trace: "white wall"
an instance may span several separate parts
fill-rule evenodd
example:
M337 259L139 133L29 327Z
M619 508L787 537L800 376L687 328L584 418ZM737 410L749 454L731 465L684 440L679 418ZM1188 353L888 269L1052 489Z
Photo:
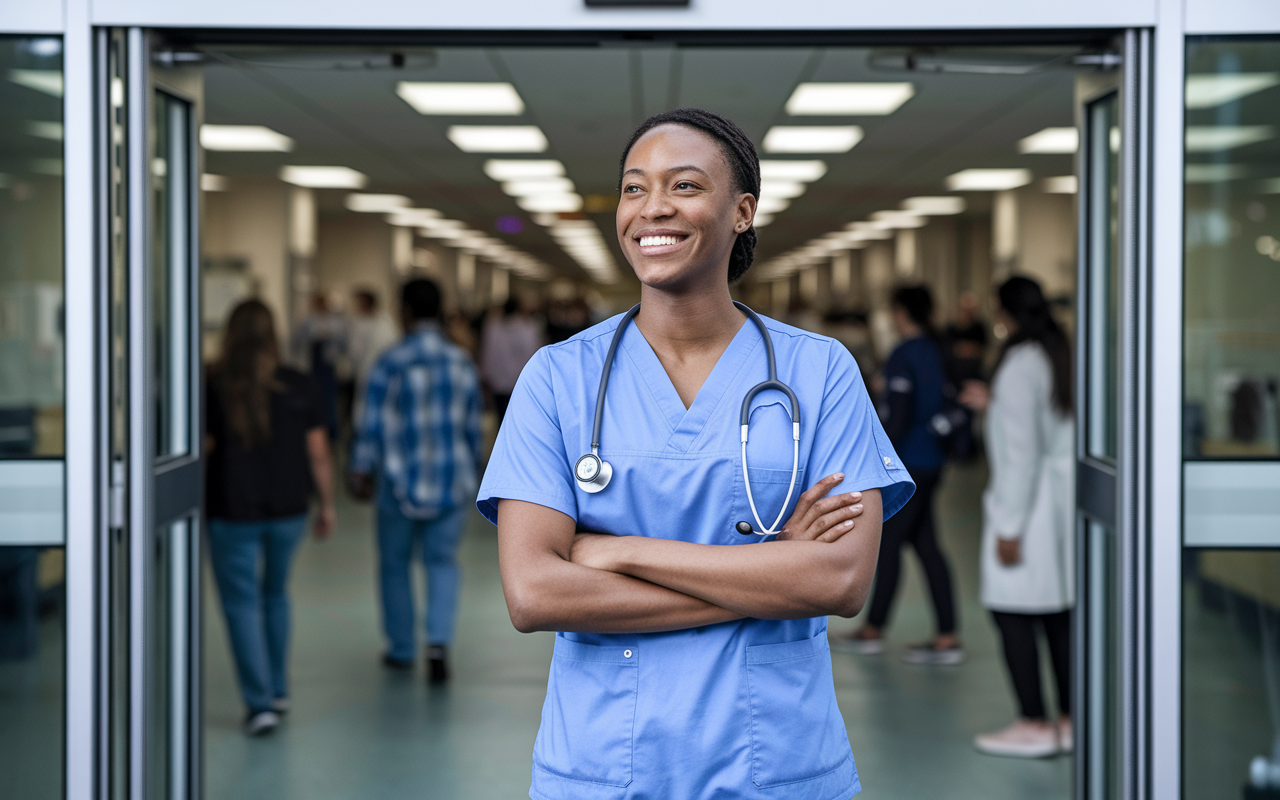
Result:
M273 178L238 177L231 179L230 192L204 192L201 246L203 259L245 259L257 288L256 294L275 312L280 336L287 334L288 280L289 186Z
M322 215L319 220L316 259L316 276L319 288L329 294L341 294L345 300L355 288L369 288L378 295L380 308L395 313L397 292L400 281L393 268L392 253L393 230L379 215L365 214L341 214L337 215Z

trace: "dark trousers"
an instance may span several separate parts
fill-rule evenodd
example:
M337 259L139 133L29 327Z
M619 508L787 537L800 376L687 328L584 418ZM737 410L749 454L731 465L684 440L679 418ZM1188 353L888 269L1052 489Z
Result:
M1006 663L1017 699L1021 717L1028 719L1045 719L1046 714L1043 700L1037 636L1037 630L1042 627L1047 639L1058 696L1058 713L1070 715L1070 647L1071 611L1065 610L1051 614L1024 614L993 611L994 620L1001 634Z
M875 582L867 623L878 628L883 627L888 618L900 577L902 547L909 542L914 547L926 576L939 634L953 634L957 627L956 613L950 571L946 559L937 542L934 523L933 498L940 481L941 472L912 471L917 487L916 492L905 506L883 524Z

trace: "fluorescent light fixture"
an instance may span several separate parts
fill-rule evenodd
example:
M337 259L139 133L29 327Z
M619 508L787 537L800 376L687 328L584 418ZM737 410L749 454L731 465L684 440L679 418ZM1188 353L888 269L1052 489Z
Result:
M1238 100L1249 95L1280 84L1280 73L1269 72L1264 73L1207 74L1188 75L1186 85L1185 105L1189 109L1199 109L1210 108Z
M570 194L576 190L571 179L560 177L545 178L511 181L502 184L502 191L509 195L517 197L551 194Z
M1280 178L1272 178L1262 181L1258 190L1260 194L1280 194Z
M952 196L921 196L906 199L901 204L901 209L914 214L927 216L940 215L953 215L962 213L966 207L965 198Z
M246 152L288 152L293 150L294 144L293 139L264 126L248 125L228 125L202 124L200 132L200 145L208 150Z
M760 160L760 169L762 181L775 181L773 180L812 182L817 180L827 173L827 166L825 162L820 160L767 160Z
M583 199L580 195L573 193L565 193L563 194L550 194L521 197L517 199L517 205L526 211L548 213L570 213L579 211L583 204Z
M61 70L15 69L10 69L8 73L10 82L56 97L63 97L64 81Z
M1225 125L1215 125L1211 126L1188 126L1186 132L1186 149L1190 152L1205 152L1226 150L1268 140L1274 137L1275 131L1273 126L1267 125L1235 126Z
M846 225L845 229L856 235L858 239L866 240L870 239L879 240L888 239L893 237L893 230L887 226L869 221L858 221Z
M966 169L953 174L946 179L946 187L952 191L998 191L1016 188L1029 184L1033 178L1032 173L1026 169Z
M367 176L353 169L343 166L285 166L280 169L279 178L288 183L307 188L330 188L353 189L363 188L367 181Z
M763 150L770 153L844 153L852 149L863 138L863 130L858 126L773 126L766 134L763 141Z
M226 176L215 174L205 173L201 175L200 184L201 191L212 192L217 192L228 191L230 182Z
M922 227L928 222L923 217L910 211L896 210L884 210L875 212L871 216L872 222L888 228L897 229Z
M501 182L545 178L560 177L565 174L565 167L559 160L541 159L514 159L510 160L496 159L490 159L485 162L483 167L485 174L495 181Z
M1072 154L1077 152L1079 148L1079 130L1074 127L1049 127L1022 139L1018 143L1018 152L1025 154Z
M345 207L350 211L366 213L390 213L407 208L412 205L412 201L406 196L391 194L369 194L353 193L346 196L344 203Z
M914 95L914 85L908 82L878 82L874 83L803 83L798 86L786 103L785 110L789 115L886 115L892 113Z
M1248 177L1250 172L1247 166L1242 164L1188 164L1185 168L1185 182L1190 183L1217 183L1240 179Z
M1044 178L1042 182L1043 191L1047 193L1058 194L1076 194L1078 191L1078 180L1076 175L1065 175Z
M514 125L506 126L453 125L447 129L447 137L464 152L544 152L548 146L548 141L539 127L530 125L520 126Z
M769 214L757 213L753 219L752 226L756 228L764 227L772 223L775 218L775 214Z
M397 85L395 93L418 112L425 115L518 115L524 112L526 106L511 83L464 82L448 83L400 81Z
M796 181L781 181L770 180L761 182L760 193L761 199L768 197L791 199L802 195L806 190L806 184Z
M778 213L789 207L790 201L785 198L764 196L760 198L757 204L757 213L772 214Z
M433 209L421 208L392 208L386 219L387 223L400 227L415 227L419 228L433 226L443 221L440 212Z
M58 122L38 121L30 121L26 123L27 133L32 136L53 141L63 141L63 124Z

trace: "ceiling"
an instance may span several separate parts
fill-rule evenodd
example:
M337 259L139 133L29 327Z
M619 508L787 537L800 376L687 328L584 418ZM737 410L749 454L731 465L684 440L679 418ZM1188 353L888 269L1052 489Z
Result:
M481 169L488 155L463 153L444 136L449 124L537 124L551 141L545 156L563 161L580 194L615 194L620 150L636 125L649 114L683 105L701 106L730 116L758 143L772 124L858 124L866 137L848 153L782 158L824 158L830 170L760 232L757 260L765 260L916 194L945 194L944 178L966 167L1025 167L1041 178L1072 173L1071 155L1019 155L1016 141L1049 126L1072 126L1075 70L1059 66L1023 74L965 74L894 71L871 66L872 48L629 46L571 47L444 47L403 49L403 67L393 68L385 57L369 68L354 67L359 51L204 45L206 122L264 125L294 138L293 153L207 153L207 170L221 175L274 174L285 164L346 165L370 176L365 191L401 193L533 254L569 277L585 280L585 273ZM400 81L510 81L526 103L525 113L517 117L449 117L420 115L394 93ZM889 116L835 117L788 117L783 107L799 82L905 81L915 84L915 96ZM589 215L601 228L627 280L632 279L616 246L611 213ZM528 222L518 234L498 233L495 220L514 214ZM342 191L323 190L320 203L324 213L341 213ZM1016 53L1040 59L1078 51L1074 48L1024 48Z

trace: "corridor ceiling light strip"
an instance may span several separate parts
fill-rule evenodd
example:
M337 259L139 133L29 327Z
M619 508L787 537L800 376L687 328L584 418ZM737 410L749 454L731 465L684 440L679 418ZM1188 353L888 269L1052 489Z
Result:
M435 209L421 208L393 208L385 219L389 224L400 227L425 227L447 221L442 219L441 213ZM361 210L352 208L351 210Z
M511 83L463 82L420 82L400 81L396 87L396 94L418 112L424 115L519 115L525 112L525 104Z
M858 221L847 224L844 230L857 234L857 238L861 240L880 240L892 238L894 234L891 228L869 221Z
M914 85L908 82L877 82L873 83L803 83L797 86L784 107L788 115L887 115L893 113L914 95Z
M1185 104L1187 109L1201 109L1214 107L1238 100L1244 97L1280 84L1280 73L1268 72L1263 73L1207 74L1188 75L1186 83L1185 96Z
M763 201L765 197L788 199L793 199L804 194L807 188L804 183L797 181L764 180L761 184L760 191L760 197Z
M200 179L200 185L201 191L210 192L217 192L228 191L230 188L230 182L227 176L217 174L203 173Z
M517 205L524 210L533 213L573 213L581 210L584 202L580 195L573 193L565 193L561 194L552 194L534 195L517 198Z
M1079 133L1076 127L1049 127L1022 139L1018 143L1018 151L1023 154L1075 154L1079 148Z
M463 151L480 153L487 152L499 153L544 152L548 147L548 141L539 127L530 125L522 126L513 125L507 126L453 125L447 129L447 138Z
M827 164L821 160L774 160L766 159L760 161L761 181L792 181L813 182L824 176L827 171Z
M63 124L59 122L37 121L27 121L26 128L28 134L35 137L60 142L63 140L64 136Z
M1026 169L965 169L946 177L946 187L952 191L999 191L1017 188L1029 184L1033 178L1031 171Z
M200 131L200 143L205 150L236 152L291 152L294 147L294 140L278 132L264 126L202 124Z
M852 149L863 137L863 130L858 126L774 126L766 133L762 145L764 151L768 153L844 153Z
M772 223L775 219L775 215L771 213L758 213L754 216L752 224L754 228L759 228L764 227Z
M893 229L906 229L923 227L928 221L921 215L909 211L897 210L882 210L871 214L871 221L882 227Z
M901 209L918 215L930 216L939 215L953 215L963 213L966 208L966 202L963 197L949 196L920 196L906 199L901 204Z
M1271 139L1276 134L1272 125L1261 125L1241 126L1215 125L1213 126L1188 126L1186 130L1186 149L1190 152L1207 152L1227 150Z
M58 70L20 69L10 69L8 73L9 80L13 83L52 96L62 98L64 90L64 81L62 72Z
M757 213L770 214L775 214L785 210L789 207L791 201L786 198L763 196L758 200L757 207Z
M483 166L484 173L493 180L501 182L560 177L565 175L564 165L559 160L545 159L488 159Z
M586 219L566 220L551 215L534 219L540 223L551 223L546 225L548 232L561 248L576 262L581 266L594 281L604 284L617 283L619 271L613 255L595 222Z
M291 184L307 188L331 188L354 189L363 188L369 179L364 174L345 166L283 166L279 172L280 179Z
M349 211L365 213L390 213L407 208L412 205L412 201L407 196L391 194L371 194L353 193L347 195L344 201L344 205Z
M532 179L509 181L502 184L502 192L514 197L522 197L553 194L559 195L575 193L575 186L570 179L562 177Z
M1077 176L1073 175L1045 177L1041 184L1044 192L1052 194L1076 194L1078 191L1078 183Z

